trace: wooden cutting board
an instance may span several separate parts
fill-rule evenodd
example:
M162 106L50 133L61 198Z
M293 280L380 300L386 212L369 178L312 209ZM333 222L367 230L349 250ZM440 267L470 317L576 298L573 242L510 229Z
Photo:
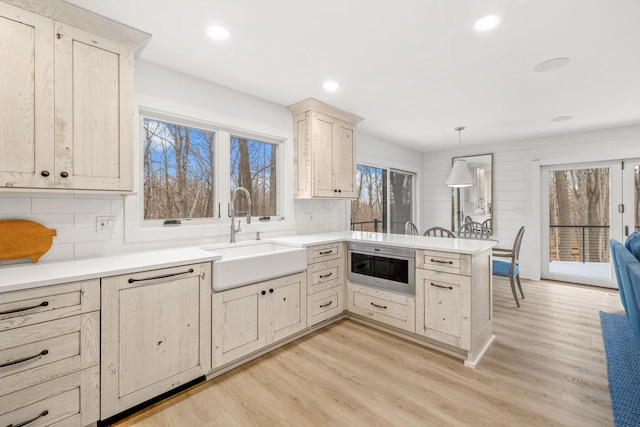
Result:
M25 258L29 258L34 263L38 261L50 248L52 244L52 238L57 235L56 229L50 229L37 222L26 220L0 220L0 260L8 260Z

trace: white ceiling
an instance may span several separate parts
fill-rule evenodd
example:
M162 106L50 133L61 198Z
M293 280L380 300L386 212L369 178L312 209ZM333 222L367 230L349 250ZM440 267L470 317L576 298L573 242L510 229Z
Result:
M323 0L319 1L291 0L70 0L75 4L154 35L140 57L286 106L311 96L366 118L358 127L364 132L425 152L457 145L456 125L468 127L462 136L463 145L500 142L621 125L640 123L640 0ZM472 28L474 21L490 13L500 13L503 22L492 32L476 33ZM571 63L555 72L539 73L532 70L537 63L554 57L569 57ZM207 38L205 27L214 22L231 29L231 39L222 43ZM326 93L321 86L326 79L336 79L342 86L337 93ZM572 115L575 119L564 122L550 122L553 117Z

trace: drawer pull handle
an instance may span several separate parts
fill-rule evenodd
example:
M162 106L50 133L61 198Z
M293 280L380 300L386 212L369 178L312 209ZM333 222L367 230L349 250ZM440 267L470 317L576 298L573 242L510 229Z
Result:
M43 301L43 302L37 305L23 308L16 309L0 312L0 315L4 315L16 313L30 310L35 309L41 307L45 307L49 305L48 301Z
M330 306L332 303L332 301L329 301L329 302L325 304L322 304L318 307L322 308Z
M433 283L430 283L431 286L434 286L439 288L448 289L452 290L454 288L451 286L444 286Z
M370 304L373 306L384 309L387 309L387 306L383 306L375 304L376 303L371 302Z
M48 354L48 350L44 350L35 355L19 359L5 363L0 365L0 368L6 367L18 364L37 358L41 356L44 356Z
M333 250L328 250L330 251L321 251L320 250L319 255L324 255L333 253Z
M430 260L430 261L435 263L448 264L453 264L453 262L451 261L445 261L433 259Z
M18 424L10 424L6 426L8 427L22 427L27 425L39 419L39 418L47 416L49 412L48 410L43 410L40 414L33 418L29 420L22 422Z
M332 276L333 273L332 272L324 275L320 275L319 278L326 278Z
M132 283L137 282L152 280L167 278L176 276L180 275L189 274L195 272L192 268L187 271L163 275L156 276L142 279L136 279L132 278L128 279L128 283Z

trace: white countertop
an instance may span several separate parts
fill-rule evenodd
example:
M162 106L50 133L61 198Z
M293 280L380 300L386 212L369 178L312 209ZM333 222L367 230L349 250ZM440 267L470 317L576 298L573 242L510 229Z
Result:
M355 231L353 232L337 232L287 236L271 239L274 241L305 246L305 247L342 241L346 241L364 243L374 243L389 246L416 249L422 249L451 252L470 254L476 254L489 249L497 245L497 241L492 240L449 238L418 236L410 235Z
M129 273L142 270L156 269L216 260L222 257L217 254L196 248L178 248L130 253L96 258L76 259L77 260L43 262L35 264L24 264L12 265L0 268L0 293L68 282L85 280Z
M0 293L43 286L130 273L137 271L163 268L195 263L213 261L221 259L221 255L214 253L216 245L210 246L208 251L195 247L147 251L94 258L12 265L0 267ZM457 239L368 232L353 232L345 231L280 237L266 240L304 247L346 241L364 243L372 243L390 246L417 249L423 249L470 254L476 254L492 248L498 242L490 240L468 239ZM219 247L230 246L226 244Z

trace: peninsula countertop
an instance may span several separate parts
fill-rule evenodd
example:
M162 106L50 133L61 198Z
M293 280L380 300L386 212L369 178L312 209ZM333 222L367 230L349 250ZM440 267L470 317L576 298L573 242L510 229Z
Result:
M8 265L0 268L0 293L76 281L86 280L140 271L171 267L193 263L216 261L223 257L215 252L215 248L230 246L229 244L211 245L205 251L199 247L190 247L137 252L91 258L82 258L64 261L47 261L34 264L29 263ZM265 239L264 241L273 241L303 247L340 242L354 242L415 249L421 249L469 254L477 254L490 249L498 242L489 240L431 237L384 233L343 231L312 234L302 234ZM250 244L252 242L239 242L238 246Z

